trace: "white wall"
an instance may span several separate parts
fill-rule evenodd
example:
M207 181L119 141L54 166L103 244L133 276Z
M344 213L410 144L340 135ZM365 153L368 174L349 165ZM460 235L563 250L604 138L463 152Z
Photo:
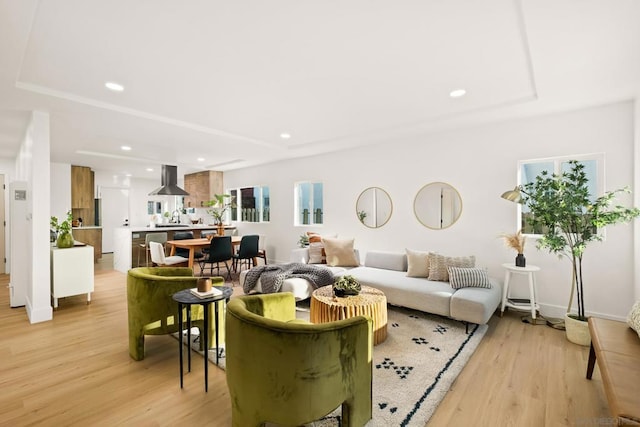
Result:
M479 127L385 142L376 146L288 161L240 170L225 172L225 188L268 184L271 195L271 222L267 224L238 224L239 234L254 233L267 234L269 257L279 261L288 261L289 251L295 247L299 235L309 230L354 237L363 257L368 250L402 251L406 248L435 251L448 255L475 255L479 266L488 266L491 275L502 280L504 273L500 264L513 261L515 253L505 247L499 235L504 232L516 232L516 205L500 198L500 194L516 185L517 160L587 153L604 152L606 156L606 190L633 184L633 104L629 102L572 112L494 124ZM585 305L588 313L617 318L625 317L634 300L633 238L631 225L608 227L606 242L592 244L585 253ZM460 192L463 200L463 211L460 220L448 229L437 231L428 229L419 224L413 214L413 198L422 185L435 181L448 182ZM528 242L526 252L527 262L542 267L537 282L543 315L563 316L570 291L570 263L536 249L534 242ZM320 227L293 227L293 183L301 180L317 180L324 183L324 225ZM393 213L389 222L381 229L369 229L360 224L356 215L355 203L360 192L369 186L379 186L389 193L393 202Z
M640 97L635 99L634 108L634 131L634 182L633 186L635 190L633 195L634 205L640 207ZM636 221L636 225L634 228L634 255L633 259L635 260L634 266L635 296L634 300L640 300L640 262L637 260L640 260L640 225Z
M15 162L15 180L27 181L27 201L28 217L30 221L25 237L29 243L29 258L21 261L28 274L28 285L26 295L26 310L31 324L52 319L52 309L50 299L50 248L49 235L50 213L50 132L49 113L34 111L18 155Z
M50 165L51 178L50 183L51 204L50 211L50 216L55 216L60 220L66 219L67 212L72 209L71 200L71 165L63 163L52 163Z
M10 214L9 195L9 183L14 180L15 170L15 159L8 159L0 158L0 174L6 175L4 180L6 188L3 192L4 202L4 217L7 222L5 229L5 251L6 259L5 270L8 275L10 272L10 235L9 218Z

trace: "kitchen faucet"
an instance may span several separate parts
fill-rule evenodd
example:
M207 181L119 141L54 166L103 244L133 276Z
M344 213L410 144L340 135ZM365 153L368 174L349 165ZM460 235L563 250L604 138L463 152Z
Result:
M171 222L174 223L180 224L180 216L181 212L177 209L173 211L172 216Z

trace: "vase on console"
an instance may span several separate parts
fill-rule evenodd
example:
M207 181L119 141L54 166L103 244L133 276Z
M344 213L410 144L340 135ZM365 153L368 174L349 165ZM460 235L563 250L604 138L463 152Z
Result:
M56 240L56 246L59 248L69 248L74 246L74 239L71 232L69 231L61 231L58 235L58 236Z
M56 242L56 246L59 248L69 248L74 246L74 241L73 237L71 233L73 220L72 215L72 210L67 211L66 219L60 222L56 216L51 216L50 221L50 228L51 232L57 233Z
M526 260L523 254L525 246L526 238L520 229L514 234L502 234L501 236L504 240L505 245L512 249L516 250L517 254L515 261L515 267L526 267Z

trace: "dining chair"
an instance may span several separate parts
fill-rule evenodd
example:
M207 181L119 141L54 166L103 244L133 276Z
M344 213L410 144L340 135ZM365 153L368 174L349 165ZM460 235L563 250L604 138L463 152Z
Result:
M137 266L140 266L140 254L143 249L145 252L145 266L148 266L149 264L150 247L149 243L153 241L153 242L157 242L163 245L167 242L168 238L167 232L155 232L153 233L147 233L145 237L145 244L140 243L138 249Z
M217 232L214 230L205 230L200 233L200 237L203 238L210 238L217 235Z
M255 266L255 260L259 255L259 235L244 235L241 239L238 251L236 254L233 254L233 259L234 271L238 271L238 265L240 265L240 269L242 268L242 264L246 262L247 266Z
M150 247L150 251L152 263L153 264L160 267L167 266L175 267L180 266L188 266L189 259L181 256L175 256L177 255L166 257L165 252L164 246L160 243L153 241L149 242Z
M213 275L214 263L216 267L218 275L220 274L220 263L223 263L227 269L227 277L230 282L232 280L230 270L230 266L228 262L232 259L232 243L231 236L223 236L219 237L213 237L210 242L209 251L206 257L202 258L199 262L201 271L201 275L204 275L204 271L206 267L206 264L210 264L210 275Z
M173 240L182 240L193 239L193 231L176 231L173 235ZM181 257L189 258L189 249L181 248L176 248L174 255L183 256ZM197 252L194 255L194 259L203 255Z
M264 264L266 265L268 264L267 260L266 249L266 236L261 234L260 236L259 234L258 256L259 258L263 258L264 260Z

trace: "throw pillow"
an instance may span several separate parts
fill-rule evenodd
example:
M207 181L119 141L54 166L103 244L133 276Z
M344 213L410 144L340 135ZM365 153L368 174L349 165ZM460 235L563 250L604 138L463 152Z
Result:
M327 265L332 266L344 266L342 267L358 266L359 263L354 254L354 239L323 238L323 242L325 246Z
M492 286L489 279L487 269L483 268L472 268L448 267L449 280L450 284L453 289L458 289L466 287L472 287L491 288Z
M312 243L312 242L316 242L320 243L322 239L322 237L320 234L313 232L308 231L306 233L309 239L309 242Z
M408 262L408 266L407 277L418 277L427 278L429 275L429 253L421 251L415 251L410 249L406 249L407 260Z
M449 277L447 267L461 267L468 268L475 267L475 256L459 257L446 257L437 253L429 252L429 275L428 280L439 281L448 281Z
M627 322L632 329L637 332L637 333L640 338L640 300L633 305L631 310L628 315Z
M322 236L315 232L308 231L306 233L309 238L309 264L326 264L326 254L322 240ZM335 235L324 236L334 238L338 236L334 234Z
M323 243L321 242L310 242L309 247L309 257L308 264L326 264L326 255Z

